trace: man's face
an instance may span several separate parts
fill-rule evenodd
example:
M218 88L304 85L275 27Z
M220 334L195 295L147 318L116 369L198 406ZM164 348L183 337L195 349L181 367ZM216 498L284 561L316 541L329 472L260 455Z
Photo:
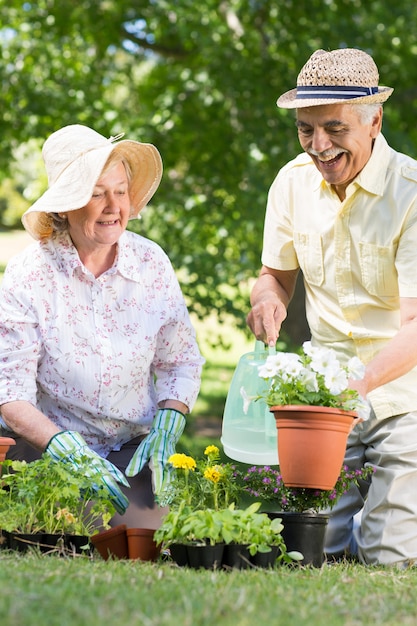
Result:
M325 180L334 187L340 199L344 200L346 187L358 174L369 160L372 150L373 141L380 131L382 122L382 108L375 114L371 122L363 124L355 105L345 104L330 104L297 109L297 123L299 141L303 149L312 157L313 161Z

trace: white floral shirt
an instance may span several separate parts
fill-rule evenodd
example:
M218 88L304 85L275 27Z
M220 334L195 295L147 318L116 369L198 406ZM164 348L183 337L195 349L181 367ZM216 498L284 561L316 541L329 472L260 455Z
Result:
M157 244L127 230L119 239L118 254L113 267L97 278L83 266L68 234L62 234L50 240L35 243L10 260L3 279L0 296L0 405L9 401L24 400L30 402L64 430L77 430L95 451L104 456L138 435L148 432L159 402L166 399L177 399L192 409L199 391L201 370L203 362L180 288L169 259Z

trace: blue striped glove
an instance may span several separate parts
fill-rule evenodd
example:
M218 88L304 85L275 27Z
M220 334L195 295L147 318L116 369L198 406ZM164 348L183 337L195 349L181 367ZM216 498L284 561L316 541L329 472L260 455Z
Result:
M184 415L180 412L174 409L159 409L154 419L152 427L148 436L141 442L133 456L126 470L126 476L133 476L139 473L149 460L153 474L153 484L155 496L161 494L169 483L171 478L172 468L167 462L171 455L175 453L175 447L184 429L186 421Z
M116 484L119 483L127 487L131 487L122 472L115 467L111 462L103 458L89 448L87 444L81 435L74 431L63 431L53 436L44 451L54 459L71 465L76 469L87 464L91 470L87 476L97 478L98 489L100 485L109 491L110 499L119 513L124 514L130 502Z

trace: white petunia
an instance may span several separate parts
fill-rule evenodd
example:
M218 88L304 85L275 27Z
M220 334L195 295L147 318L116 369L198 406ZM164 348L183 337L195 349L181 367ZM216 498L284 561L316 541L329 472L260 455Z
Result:
M303 368L300 373L299 380L301 384L305 386L306 390L310 392L317 392L319 389L316 373L310 370Z
M348 373L349 377L353 379L362 379L365 373L365 366L362 362L358 357L354 356L349 360L347 365Z
M311 356L311 368L319 373L324 375L330 370L332 371L335 367L339 368L340 366L336 354L333 350L325 348L315 348L313 353Z
M346 389L348 384L348 380L347 375L345 371L338 367L329 368L325 375L325 383L331 394L336 396L342 393Z
M243 399L243 411L246 416L247 413L250 405L253 398L247 395L247 393L243 386L240 389L240 394Z

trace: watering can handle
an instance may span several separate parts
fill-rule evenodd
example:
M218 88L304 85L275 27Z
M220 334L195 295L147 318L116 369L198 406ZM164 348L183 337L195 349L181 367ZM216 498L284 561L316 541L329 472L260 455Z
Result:
M260 354L264 352L266 347L264 343L262 341L256 340L255 343L255 354ZM274 346L269 346L268 349L268 354L271 355L276 353L276 347Z

